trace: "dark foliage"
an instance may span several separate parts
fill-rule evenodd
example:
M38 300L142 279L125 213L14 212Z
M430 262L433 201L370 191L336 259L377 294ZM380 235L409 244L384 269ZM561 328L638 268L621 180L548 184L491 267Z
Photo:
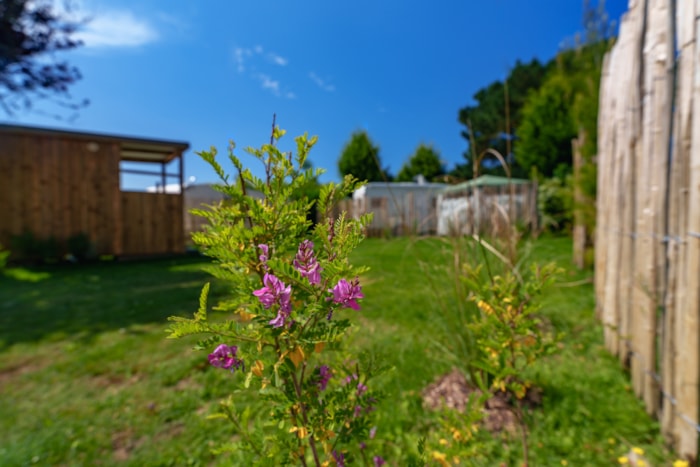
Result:
M79 70L66 61L57 59L54 54L73 49L81 45L81 42L73 38L80 24L59 16L52 2L44 0L0 0L0 107L10 116L20 110L31 108L34 101L42 99L51 99L57 104L73 111L87 105L87 101L73 102L68 88L82 77Z
M362 181L386 181L392 178L389 174L387 168L382 168L379 154L380 148L371 141L366 131L362 130L353 133L349 142L345 145L338 162L338 167L341 177L350 174Z
M488 148L493 148L497 150L506 158L510 157L508 142L514 140L514 130L520 125L522 108L530 92L539 88L552 64L543 65L536 58L526 64L518 60L510 72L505 83L501 81L496 81L478 91L473 97L475 105L463 107L459 112L458 119L465 128L461 134L470 145L470 132L473 133L475 146L464 153L466 164L458 166L454 173L457 177L468 178L472 176L473 171L471 158L473 153L478 154ZM498 166L497 161L486 158L483 163L480 173L494 169ZM507 89L509 118L507 123L505 114L506 106L506 85Z

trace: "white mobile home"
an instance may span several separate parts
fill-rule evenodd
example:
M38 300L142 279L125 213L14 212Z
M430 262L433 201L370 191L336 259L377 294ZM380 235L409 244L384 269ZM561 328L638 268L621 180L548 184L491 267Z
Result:
M442 235L460 235L485 232L496 233L508 222L514 222L535 230L537 226L537 185L529 180L484 175L475 179L445 188L439 195L437 210L437 234Z
M448 185L441 183L427 183L421 176L416 182L370 182L354 192L353 197L353 212L357 216L370 212L374 214L373 220L368 229L367 234L371 236L386 235L396 235L412 233L421 234L434 234L437 229L437 219L436 210L438 194Z

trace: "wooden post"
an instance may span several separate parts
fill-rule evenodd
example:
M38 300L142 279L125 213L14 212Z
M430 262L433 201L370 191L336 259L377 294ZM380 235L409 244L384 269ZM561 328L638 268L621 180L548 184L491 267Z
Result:
M595 159L597 166L596 220L595 243L595 254L594 271L596 306L596 317L603 322L603 305L605 297L606 269L608 246L610 235L609 214L610 208L608 204L610 189L610 182L613 169L613 163L612 145L615 141L612 137L615 122L612 117L613 113L614 99L609 90L611 86L610 74L611 52L605 55L602 68L599 99L597 155Z
M573 262L577 268L583 269L585 264L586 227L583 221L583 216L581 211L584 201L581 186L581 175L582 157L581 150L584 139L583 129L579 129L579 137L572 139L573 169L573 200L574 204L573 208L574 212L573 239Z
M689 157L691 148L691 136L690 125L693 102L693 64L695 49L695 3L687 0L678 2L677 20L677 42L681 48L677 64L678 72L675 119L671 185L669 191L669 236L671 240L668 253L669 268L668 291L666 298L666 314L664 324L664 351L662 379L663 387L675 396L680 394L684 367L687 357L681 348L684 330L681 317L685 308L687 285L688 280L697 281L696 277L689 278L686 274L686 266L688 242L686 235L688 208ZM678 448L681 433L685 424L678 406L674 406L669 403L664 406L661 419L663 434Z
M700 48L696 43L693 55L693 89L691 139L689 166L689 196L686 238L687 244L687 260L685 273L687 277L685 306L679 319L682 323L681 341L677 344L684 352L681 370L678 375L681 379L678 397L678 410L694 424L698 423L698 315L700 309L700 244L700 59L698 55ZM680 436L678 450L681 456L697 457L698 430L689 424L680 425ZM700 33L700 23L695 19L695 41ZM696 0L693 18L700 10L700 0Z

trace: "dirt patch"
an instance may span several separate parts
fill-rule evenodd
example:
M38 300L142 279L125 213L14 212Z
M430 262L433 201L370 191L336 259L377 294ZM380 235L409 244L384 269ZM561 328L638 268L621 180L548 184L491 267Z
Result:
M134 430L130 428L113 433L112 438L112 454L115 461L120 462L128 461L132 452L144 442L143 438L135 439Z
M164 428L156 434L155 439L156 442L164 442L176 438L180 436L184 433L185 429L184 423L176 422L172 422L166 424Z
M458 369L454 369L450 372L440 377L433 383L429 385L422 391L423 405L428 408L434 410L446 408L460 412L464 412L470 403L470 399L476 400L482 397L482 391L470 385L465 376ZM504 431L515 431L517 427L517 420L512 408L509 395L503 392L499 392L486 399L483 408L483 422L486 429L493 433ZM534 407L541 404L541 394L538 390L528 391L525 400L527 407Z
M185 377L177 382L173 387L175 391L195 391L201 389L202 385L196 381L189 377Z
M26 359L19 362L14 363L7 367L0 369L0 387L6 387L15 379L25 374L39 371L47 365L42 365L31 359Z
M111 373L104 373L106 374L95 375L90 378L90 383L95 387L110 391L120 391L122 387L132 385L138 383L141 379L143 375L135 374L127 378L122 375Z

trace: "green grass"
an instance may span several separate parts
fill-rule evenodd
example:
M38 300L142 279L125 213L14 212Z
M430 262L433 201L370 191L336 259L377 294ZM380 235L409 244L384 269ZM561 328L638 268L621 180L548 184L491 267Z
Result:
M202 283L211 279L200 269L207 261L196 257L171 260L18 270L0 277L0 465L247 465L242 457L212 456L211 448L235 438L230 427L220 421L205 418L231 390L230 374L208 368L205 353L191 351L192 340L166 340L164 331L169 315L190 315L196 308ZM443 352L459 355L454 344L459 330L449 325L448 314L460 304L451 273L452 255L448 242L437 239L369 240L361 244L352 261L373 267L363 280L365 297L361 313L351 312L357 330L350 339L353 345L381 353L395 368L379 382L387 396L378 411L378 437L388 440L385 449L396 465L402 465L408 452L415 451L419 439L435 427L436 416L421 407L420 390L456 363ZM547 295L543 312L563 336L560 352L537 365L532 376L543 391L543 406L527 414L531 432L532 465L559 465L564 458L572 465L611 465L632 446L643 447L654 465L670 465L671 454L664 449L656 422L649 418L631 391L624 371L602 346L602 329L593 316L593 289L589 284L553 287ZM495 439L484 433L478 439L485 460L480 465L497 465L520 456L520 441ZM540 261L556 260L569 270L570 239L545 237L537 242L530 258ZM591 272L569 273L564 282L575 283L589 278ZM213 283L212 304L226 293L226 285Z

